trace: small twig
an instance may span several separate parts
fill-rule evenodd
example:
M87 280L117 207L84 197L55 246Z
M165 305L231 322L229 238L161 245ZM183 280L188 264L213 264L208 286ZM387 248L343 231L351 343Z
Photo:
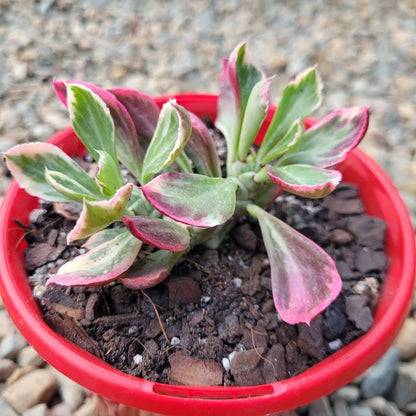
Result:
M156 315L161 329L165 339L168 345L169 345L169 340L168 338L162 322L158 311L156 306L150 297L142 290L141 291L141 292L148 300L152 306L154 310Z

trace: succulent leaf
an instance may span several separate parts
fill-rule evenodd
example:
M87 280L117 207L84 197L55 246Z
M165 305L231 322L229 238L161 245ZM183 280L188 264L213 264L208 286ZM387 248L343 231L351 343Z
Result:
M88 237L94 233L101 230L111 224L115 221L120 219L123 214L132 192L133 184L129 183L118 190L116 194L109 200L95 201L90 201L84 200L83 208L81 214L74 227L67 236L67 240L68 244L76 240Z
M299 119L301 120L310 115L316 109L320 106L322 99L321 90L322 92L322 83L315 67L312 67L299 74L283 91L281 100L271 123L267 131L262 144L259 150L259 159L264 163L263 159L270 149L275 146L278 142L286 133L295 120Z
M50 144L34 142L15 146L4 154L7 166L22 188L32 195L45 200L57 202L72 202L74 198L57 191L50 183L47 179L46 174L47 171L66 176L75 180L85 192L84 196L93 199L101 199L100 189L81 167L64 152L57 147Z
M45 171L45 179L50 185L52 187L60 193L66 196L69 200L82 203L84 199L89 200L97 200L97 195L92 193L88 188L86 188L75 179L61 172L51 171L46 168Z
M338 295L341 289L342 283L334 262L328 254L317 245L282 221L269 214L256 205L249 205L247 208L250 214L258 219L270 262L272 290L275 306L281 318L289 324L304 323L310 324L311 320L328 306Z
M153 99L148 95L138 91L130 89L118 88L108 89L125 108L129 114L133 122L140 141L147 145L150 141L156 129L160 111L159 108Z
M175 252L179 252L188 248L190 243L190 235L186 228L174 222L153 217L131 216L123 216L122 220L131 234L145 243L154 246L158 248Z
M144 184L150 181L156 175L173 163L181 150L183 149L191 134L191 123L189 115L185 109L172 100L169 100L162 108L156 130L148 148L145 157L143 165L142 183Z
M155 286L164 280L168 276L176 262L185 253L181 252L173 252L165 250L158 250L140 259L119 279L124 286L134 290L144 290Z
M96 94L86 87L80 84L73 84L67 83L67 102L73 128L77 135L95 160L98 161L99 157L98 150L104 151L116 160L114 124L108 108L103 100Z
M284 154L300 140L304 131L304 126L300 119L296 119L289 128L285 135L273 145L261 159L261 163L266 164L271 162L280 156Z
M306 164L324 168L333 166L343 161L350 151L356 147L364 136L368 127L369 111L368 107L352 107L334 111L314 125L303 134L302 138L281 157L277 163L281 166L291 164Z
M247 42L243 42L235 48L228 59L223 61L223 72L221 78L221 87L218 105L218 114L216 122L217 127L222 131L227 141L228 161L231 162L238 158L241 129L247 105L254 86L265 78L263 72L250 60L246 51Z
M198 173L209 176L216 177L221 177L221 169L215 143L206 125L194 114L190 113L190 115L192 126L192 132L185 148L185 152L192 161Z
M202 175L177 172L170 172L158 176L150 182L141 188L146 199L159 211L163 214L179 222L186 224L204 228L209 228L224 223L232 217L235 209L237 186L229 180L221 178L213 178Z
M238 148L238 152L239 160L246 160L248 154L257 136L261 126L266 116L270 106L270 84L273 79L272 77L259 81L253 88L249 96L242 121L241 129Z
M47 280L47 285L56 284L67 286L94 285L107 283L115 279L128 269L134 262L142 246L142 242L134 237L127 230L125 232L116 236L112 239L101 244L95 247L86 253L79 256L67 262L53 275Z
M119 102L113 94L93 84L80 81L61 81L53 80L53 86L58 97L66 107L67 105L67 98L66 83L71 84L81 85L87 88L100 97L109 110L114 123L116 142L117 155L122 162L137 178L140 177L141 171L143 150L141 149L133 121L125 107Z
M279 167L277 166L268 166L267 169L268 174L272 181L286 191L302 197L313 198L323 198L333 191L342 179L342 175L339 171L319 168L313 166L296 164Z
M124 182L121 174L120 167L118 161L112 158L107 152L103 151L97 151L99 156L98 165L98 172L97 176L96 181L101 190L102 194L107 198L111 197L115 194L117 190L123 186Z
M89 236L88 240L81 246L89 250L90 250L103 244L113 239L126 232L126 230L123 226L123 228L109 228L99 231L95 233L90 237Z

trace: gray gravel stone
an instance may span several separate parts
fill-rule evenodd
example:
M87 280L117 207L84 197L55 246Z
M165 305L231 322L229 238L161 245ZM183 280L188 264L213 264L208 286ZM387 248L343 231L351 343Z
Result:
M1 340L0 347L0 358L8 358L12 359L17 356L17 355L22 348L27 345L26 341L18 332L14 332L7 335Z
M361 390L363 397L368 398L383 395L389 391L393 385L395 379L397 366L399 361L399 353L397 348L393 347L388 350L388 351L376 364L369 369L361 385Z

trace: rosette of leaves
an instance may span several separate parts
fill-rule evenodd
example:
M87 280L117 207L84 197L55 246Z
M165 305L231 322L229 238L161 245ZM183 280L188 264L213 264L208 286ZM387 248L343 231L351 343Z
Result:
M291 324L310 321L336 298L341 288L341 280L332 259L317 245L265 210L281 190L306 197L321 198L330 193L341 180L341 173L335 168L362 139L368 126L368 107L356 107L336 110L305 131L303 119L313 113L321 103L321 81L314 67L303 72L285 88L273 118L259 147L252 147L270 107L269 88L271 81L247 55L246 43L242 43L224 60L216 124L224 135L227 149L226 176L222 176L215 143L208 129L200 119L172 100L159 109L151 97L134 90L119 88L106 90L89 83L74 81L54 81L54 88L59 98L68 108L73 129L96 163L96 172L91 176L59 148L47 143L31 143L15 146L5 154L7 165L21 186L30 194L47 201L79 203L82 209L74 227L67 236L68 244L84 238L86 252L67 262L48 280L48 284L70 285L90 285L103 284L117 279L131 289L146 289L159 283L167 277L177 260L197 244L218 245L239 217L250 214L258 219L270 262L272 287L275 306L282 319ZM122 172L126 167L134 180L127 181Z

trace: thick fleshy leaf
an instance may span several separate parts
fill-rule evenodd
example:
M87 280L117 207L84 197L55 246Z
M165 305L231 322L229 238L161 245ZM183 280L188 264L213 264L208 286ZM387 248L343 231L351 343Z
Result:
M324 168L333 166L343 161L350 151L356 147L364 136L368 128L369 112L369 107L353 107L349 108L336 110L328 115L305 132L302 137L278 162L279 165L296 164L306 164Z
M122 234L126 232L126 230L123 226L123 228L109 228L99 231L95 233L81 246L87 249L90 250L101 245L110 241Z
M118 190L116 194L109 200L95 201L84 201L82 212L74 227L67 236L67 240L68 244L76 240L88 237L94 233L106 227L115 221L120 219L124 212L127 204L132 192L133 184L129 183Z
M280 167L272 166L268 166L267 169L268 174L272 181L286 191L300 196L310 198L323 198L333 191L342 179L341 173L335 170L324 169L306 165L295 164Z
M129 202L127 206L129 213L133 213L134 215L147 216L154 216L158 215L161 218L161 214L157 211L154 208L147 200L144 196L142 191L138 186L134 186Z
M91 192L86 188L79 183L76 178L72 178L65 174L61 172L51 171L46 168L45 173L45 178L48 183L56 190L63 195L65 195L69 200L82 203L84 199L89 200L97 200L97 196Z
M186 154L192 161L198 173L209 176L217 177L221 177L221 169L215 143L206 125L194 114L190 113L190 115L192 126L192 133L186 145L185 150Z
M261 163L266 164L271 162L281 155L285 153L298 142L301 138L304 131L304 126L300 119L296 119L293 123L288 130L284 136L273 145L261 159Z
M223 70L221 78L221 86L218 104L218 114L216 124L225 136L227 143L228 152L227 156L229 161L237 160L238 154L239 138L241 130L241 126L249 97L255 85L265 77L263 73L249 58L246 52L247 42L243 42L235 48L228 59L223 60Z
M258 82L254 87L248 99L242 122L241 130L238 149L238 155L240 160L246 160L248 154L251 148L270 107L270 84L273 78L268 78Z
M190 235L186 228L178 224L171 221L152 217L132 216L123 216L122 220L131 234L145 243L161 249L177 252L183 251L188 248L190 241Z
M118 161L112 157L106 152L102 151L98 151L99 158L98 163L98 172L96 180L97 183L100 188L103 195L108 198L113 196L118 189L122 187L124 183L120 169Z
M259 159L262 160L269 151L286 133L295 120L299 119L301 120L308 116L316 109L320 106L322 99L321 90L322 92L322 83L315 67L308 69L297 76L283 91L281 100L279 104L276 112L264 138L263 143L259 150Z
M342 285L342 281L336 269L334 262L328 254L317 245L282 221L269 214L256 205L249 205L247 208L250 214L257 218L260 224L264 242L270 260L272 289L275 306L281 318L289 324L304 323L310 324L311 320L325 309L339 295Z
M127 230L125 232L102 244L95 247L86 253L81 255L66 263L53 275L47 280L47 285L56 284L67 286L94 285L107 283L115 279L128 269L134 262L142 246L142 242L134 237Z
M181 106L177 104L174 100L171 100L164 104L162 108L156 130L146 153L143 165L142 183L148 183L154 176L173 163L180 152L185 146L191 134L191 121L188 112Z
M202 175L177 172L171 172L160 175L141 188L146 199L158 210L163 214L179 222L198 227L207 228L222 224L232 217L235 209L237 185L229 180L221 178L213 178Z
M116 159L114 124L109 110L104 102L99 96L83 85L67 83L67 102L73 128L77 135L95 160L98 161L99 157L98 150L104 151L109 154L112 158Z
M163 250L158 250L139 260L119 279L123 285L134 290L144 290L155 286L166 279L179 258L185 253L181 252L174 252Z
M156 129L160 111L159 108L153 99L149 96L136 90L119 88L108 89L126 109L130 115L135 126L138 137L146 144L149 143Z
M74 179L85 191L85 197L89 196L90 199L100 199L101 195L100 190L93 179L74 161L59 148L51 144L34 142L15 146L4 154L7 166L22 188L32 195L49 201L64 202L72 202L73 199L59 192L53 187L50 184L46 178L46 170L59 173Z
M140 177L142 161L141 156L142 152L133 121L125 107L119 102L113 94L93 84L81 81L61 81L53 80L53 86L59 99L67 106L67 100L66 83L81 85L88 88L102 99L108 108L114 123L115 131L117 153L119 158L122 162L136 177Z

